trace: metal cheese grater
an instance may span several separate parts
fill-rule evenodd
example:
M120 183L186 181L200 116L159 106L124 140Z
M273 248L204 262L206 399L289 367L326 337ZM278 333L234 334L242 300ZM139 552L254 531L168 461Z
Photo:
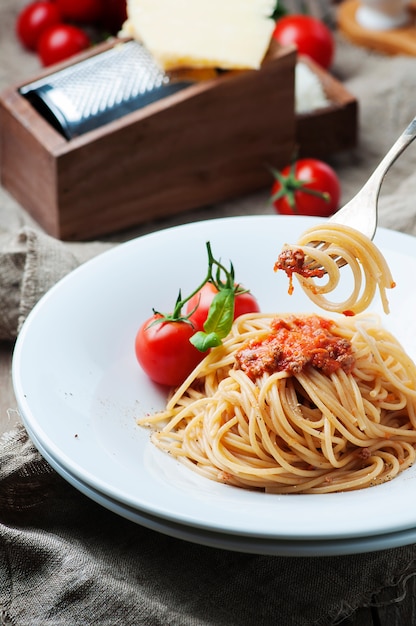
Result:
M21 87L19 91L46 120L68 140L92 130L188 86L190 82L185 81L175 82L161 70L147 50L136 41L128 41L117 44L110 49Z

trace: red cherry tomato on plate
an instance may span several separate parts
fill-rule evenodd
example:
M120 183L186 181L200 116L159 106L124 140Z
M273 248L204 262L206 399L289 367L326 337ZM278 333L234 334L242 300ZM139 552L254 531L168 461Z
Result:
M43 32L50 27L61 22L61 15L59 9L55 3L45 0L39 0L29 4L19 13L16 24L16 33L21 43L28 49L35 51L40 37Z
M197 330L202 330L207 317L210 306L213 299L218 292L217 288L211 282L207 282L188 302L186 306L186 313L189 315L194 308L196 310L191 314L189 318L195 326ZM236 295L234 303L234 319L246 313L252 313L259 312L260 308L256 298L249 292Z
M102 0L55 0L56 3L64 19L67 20L79 23L93 23L98 21L103 14L103 4Z
M341 191L340 183L336 172L326 163L317 159L300 159L293 164L275 173L276 179L272 187L271 194L273 205L277 213L288 215L305 215L327 217L331 215L338 209Z
M88 48L91 44L90 39L84 31L75 26L67 24L58 24L48 29L41 35L38 46L38 54L44 66L48 66L66 59Z
M286 46L292 44L296 44L299 54L308 56L325 69L329 68L333 59L335 46L334 42L334 38L329 28L321 21L311 16L305 15L287 15L277 20L273 36L281 45Z
M199 351L190 343L189 339L195 332L195 328L185 321L168 321L152 324L155 320L162 318L161 314L156 314L144 322L137 332L135 342L135 351L138 362L149 377L155 382L163 385L175 387L181 384L206 355Z

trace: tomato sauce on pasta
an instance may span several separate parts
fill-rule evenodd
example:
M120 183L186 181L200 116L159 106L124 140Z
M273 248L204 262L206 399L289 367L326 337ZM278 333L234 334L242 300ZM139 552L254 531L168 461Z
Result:
M354 359L350 342L331 332L333 321L315 315L308 316L293 316L273 319L271 323L271 332L258 340L251 340L237 350L235 355L236 367L245 371L250 378L254 379L264 373L272 373L282 371L293 373L300 372L308 365L318 368L328 375L342 367L346 372L350 372L354 363Z
M233 486L283 494L349 491L377 485L392 479L415 462L416 456L416 367L396 338L383 327L378 316L364 313L372 301L378 287L385 314L390 311L385 291L395 286L387 263L374 243L353 229L330 222L307 230L294 245L285 245L274 269L283 269L289 277L289 294L293 289L292 278L296 276L309 299L324 310L340 316L333 319L314 314L248 314L237 318L222 345L212 349L182 385L172 393L164 410L140 420L138 424L152 428L152 443L204 477ZM353 275L352 293L342 302L332 302L326 297L340 281L339 257L344 260ZM318 250L313 244L317 241L326 242L326 248Z
M258 345L273 332L272 326L280 323L275 316L258 313L238 318L223 345L213 349L182 386L173 393L164 411L142 419L138 422L153 429L151 437L154 444L206 478L235 486L275 493L325 493L354 490L379 484L391 479L413 463L416 456L416 367L395 338L383 328L378 317L363 314L328 322L331 332L345 348L346 367L329 368L327 372L309 362L298 368L293 366L270 371L268 367L246 373L235 356L253 342ZM304 327L310 329L317 322L314 315ZM293 317L288 315L287 324L292 325Z

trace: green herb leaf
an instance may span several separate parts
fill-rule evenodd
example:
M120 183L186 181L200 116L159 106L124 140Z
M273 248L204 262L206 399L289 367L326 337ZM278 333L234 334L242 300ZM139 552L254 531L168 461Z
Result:
M204 324L204 331L199 331L189 339L190 341L199 351L204 352L213 347L221 345L222 339L226 337L230 331L233 323L234 311L235 291L233 287L232 289L223 289L217 293L211 303L207 319Z
M217 293L211 303L207 319L204 324L204 330L207 334L214 332L221 338L225 338L231 330L234 314L234 308L235 294L234 289L223 289Z
M193 335L189 340L200 352L205 352L211 348L221 345L222 339L215 332L207 333L200 331Z

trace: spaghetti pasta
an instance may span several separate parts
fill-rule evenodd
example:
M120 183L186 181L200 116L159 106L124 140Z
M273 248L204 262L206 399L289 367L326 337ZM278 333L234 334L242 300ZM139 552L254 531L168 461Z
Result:
M314 315L267 315L259 313L242 316L235 321L230 334L221 346L213 349L180 388L172 393L165 410L139 420L139 424L152 428L152 442L206 478L231 485L277 493L324 493L355 490L388 481L412 464L416 455L416 367L395 338L381 326L379 318L373 315L359 315L335 321ZM280 341L281 332L287 334L285 342Z
M371 240L353 228L331 222L313 227L304 232L296 244L285 244L275 265L275 270L283 269L290 278L289 294L293 291L293 275L295 275L304 291L315 304L327 311L352 315L365 311L372 301L378 287L384 312L389 313L389 307L386 290L395 286L390 270L382 254ZM332 293L339 286L341 273L336 259L343 259L349 268L352 275L352 291L346 299L340 302L329 301L327 294ZM325 249L314 247L316 242L324 242Z

